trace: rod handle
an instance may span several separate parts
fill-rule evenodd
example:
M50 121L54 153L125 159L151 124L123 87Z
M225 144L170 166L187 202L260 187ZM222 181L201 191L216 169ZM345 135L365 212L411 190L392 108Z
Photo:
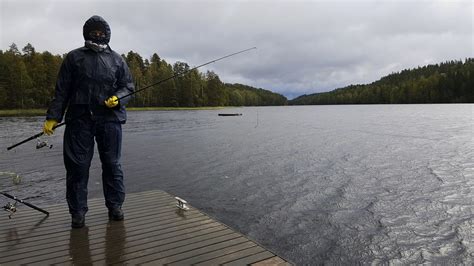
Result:
M30 141L39 137L43 135L44 133L42 132L40 133L39 133L28 138L22 141L12 145L12 146L7 147L7 150L10 150L18 146Z

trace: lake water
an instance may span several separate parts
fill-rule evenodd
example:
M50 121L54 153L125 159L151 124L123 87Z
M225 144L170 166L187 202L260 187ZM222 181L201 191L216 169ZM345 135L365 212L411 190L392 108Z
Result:
M473 227L474 185L473 105L348 105L341 106L262 107L201 111L169 111L129 112L129 120L124 126L122 161L128 192L161 189L185 199L193 206L229 225L296 264L412 263L471 264L474 260L474 231ZM43 117L26 118L0 118L0 172L13 172L22 175L22 183L14 186L8 173L0 174L1 189L40 205L65 202L65 172L62 159L62 128L46 140L54 147L36 150L33 142L7 152L5 147L41 131ZM90 198L102 196L99 159L96 153L91 169ZM218 117L218 112L243 113L241 117Z

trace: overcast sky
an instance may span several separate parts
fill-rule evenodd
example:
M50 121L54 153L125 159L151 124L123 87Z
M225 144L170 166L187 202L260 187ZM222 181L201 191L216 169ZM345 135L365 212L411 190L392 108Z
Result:
M291 98L304 94L327 91L352 84L370 83L390 73L427 64L473 57L473 4L471 0L446 1L393 0L347 1L274 1L209 0L203 1L136 1L128 0L102 1L0 0L0 49L7 50L13 41L21 49L29 42L40 52L47 50L54 54L62 54L83 45L82 28L85 21L92 15L100 15L108 21L112 29L111 48L122 54L132 50L148 59L154 52L169 63L182 61L194 66L255 45L257 49L213 64L201 71L209 69L217 73L224 82L241 83L274 91Z

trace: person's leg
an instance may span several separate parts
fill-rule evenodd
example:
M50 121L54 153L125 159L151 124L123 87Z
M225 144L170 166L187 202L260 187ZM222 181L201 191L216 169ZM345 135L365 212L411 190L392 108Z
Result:
M84 223L84 216L88 210L87 201L87 196L88 192L87 187L89 176L89 170L94 151L94 136L93 132L94 128L94 124L89 117L84 117L67 123L64 135L64 143L63 150L64 162L67 174L66 177L66 197L69 207L69 211L73 219L72 227L82 227Z
M109 214L113 220L123 220L123 215L121 208L125 198L125 191L123 179L123 173L120 162L121 152L122 132L121 123L106 122L97 125L96 139L98 146L99 153L102 164L102 178L105 201L106 206L109 210Z

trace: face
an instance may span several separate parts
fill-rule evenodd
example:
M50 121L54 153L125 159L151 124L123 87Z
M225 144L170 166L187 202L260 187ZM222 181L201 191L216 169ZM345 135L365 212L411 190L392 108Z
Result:
M103 38L105 38L105 33L102 31L98 30L94 30L90 32L89 31L89 36L94 39Z

